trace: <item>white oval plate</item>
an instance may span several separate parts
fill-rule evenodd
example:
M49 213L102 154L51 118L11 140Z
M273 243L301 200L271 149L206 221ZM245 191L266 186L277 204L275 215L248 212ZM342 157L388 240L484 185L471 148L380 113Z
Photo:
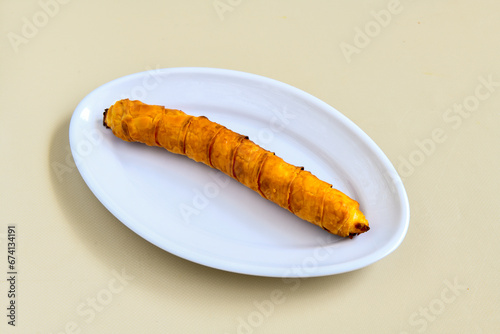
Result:
M77 166L85 182L105 207L134 232L164 250L200 264L228 271L261 276L284 277L307 277L337 274L361 268L381 259L396 249L403 240L409 226L409 204L402 182L388 159L370 138L352 122L332 107L299 89L271 79L238 71L204 68L172 68L148 71L119 78L96 89L81 101L72 115L69 134L71 149ZM187 114L202 115L242 134L291 163L302 166L358 201L370 224L371 230L352 239L337 237L295 216L221 173L185 157L137 143L127 143L117 138L101 124L103 111L121 98L139 99L144 102L184 110Z

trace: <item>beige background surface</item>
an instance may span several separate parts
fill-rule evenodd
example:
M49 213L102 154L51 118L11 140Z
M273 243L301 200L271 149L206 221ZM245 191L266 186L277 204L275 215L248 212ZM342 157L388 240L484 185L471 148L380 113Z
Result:
M0 333L435 333L498 333L500 329L499 247L500 217L500 129L500 6L498 1L264 1L260 0L142 1L113 1L0 0L1 195L0 258ZM369 267L346 274L287 282L282 279L246 276L208 268L171 255L141 239L111 215L91 193L71 160L68 138L69 119L78 102L95 88L115 78L149 69L181 66L201 66L234 69L271 77L307 91L338 109L362 128L382 148L402 176L411 204L411 224L405 241L394 253ZM7 225L17 224L17 327L7 325ZM276 293L282 293L278 303L268 304Z

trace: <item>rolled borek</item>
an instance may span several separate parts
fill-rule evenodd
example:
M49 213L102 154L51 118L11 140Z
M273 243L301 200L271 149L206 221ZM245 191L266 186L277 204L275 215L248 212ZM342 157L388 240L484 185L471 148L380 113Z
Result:
M103 124L112 130L115 136L130 142L139 142L152 146L160 146L173 153L185 155L194 160L219 170L260 194L263 197L290 211L299 217L332 233L344 237L351 237L369 230L369 225L357 202L304 169L288 163L273 153L262 148L248 138L202 116L197 117L186 114L182 111L125 99L118 101L104 112Z

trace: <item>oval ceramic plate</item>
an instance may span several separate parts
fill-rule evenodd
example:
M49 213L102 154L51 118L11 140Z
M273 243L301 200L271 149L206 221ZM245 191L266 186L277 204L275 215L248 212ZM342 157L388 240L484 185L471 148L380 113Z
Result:
M336 274L355 270L376 262L395 250L403 240L409 225L409 208L407 196L399 176L385 155L367 135L348 119L329 105L298 89L271 79L238 71L204 68L171 68L138 73L115 80L94 90L77 106L70 123L70 141L72 153L82 177L99 200L123 223L143 238L167 251L194 262L232 272L273 277L309 277ZM358 201L370 224L371 230L352 239L337 237L295 216L221 173L185 157L141 144L123 142L102 125L103 111L122 97L182 110L191 115L202 115L242 134L291 163L302 166Z

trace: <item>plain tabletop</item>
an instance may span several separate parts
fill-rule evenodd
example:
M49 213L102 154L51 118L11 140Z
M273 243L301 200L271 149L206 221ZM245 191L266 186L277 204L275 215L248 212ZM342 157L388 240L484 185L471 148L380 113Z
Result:
M0 333L9 333L335 333L453 333L483 334L500 332L499 244L500 222L500 4L496 1L427 1L405 0L343 1L253 0L153 1L4 0L0 2L0 101L1 210L0 231ZM339 111L358 126L381 148L398 172L408 195L411 215L408 233L399 247L384 258L364 268L341 274L295 279L238 274L194 263L165 251L138 236L108 211L90 190L77 169L71 152L68 132L71 116L80 101L99 86L132 73L179 67L200 67L236 70L278 80L313 95Z

